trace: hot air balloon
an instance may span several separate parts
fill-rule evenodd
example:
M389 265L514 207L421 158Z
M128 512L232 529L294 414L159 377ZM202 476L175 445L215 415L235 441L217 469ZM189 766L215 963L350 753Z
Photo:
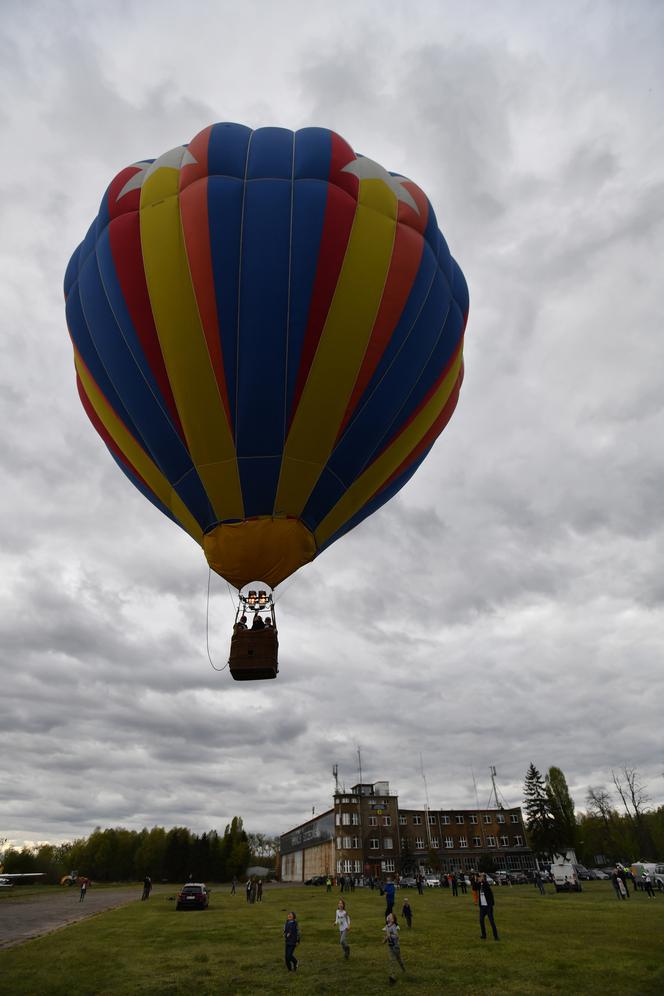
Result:
M416 184L357 153L338 134L323 128L251 130L241 124L219 123L202 130L189 144L126 167L111 182L89 231L72 256L65 277L66 318L73 345L78 391L85 411L122 471L139 491L202 546L210 567L243 593L240 608L259 614L258 599L265 598L273 616L272 590L395 495L414 473L454 412L463 376L462 346L468 311L467 284L443 237L428 199ZM242 677L242 662L230 663L235 677Z

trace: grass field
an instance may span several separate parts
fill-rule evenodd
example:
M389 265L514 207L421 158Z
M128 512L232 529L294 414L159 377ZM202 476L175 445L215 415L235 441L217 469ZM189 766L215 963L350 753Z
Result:
M248 905L242 892L231 898L228 886L214 887L209 910L175 912L174 887L159 886L148 903L136 902L0 953L0 993L15 996L88 996L92 994L252 994L379 994L388 988L388 949L381 943L384 902L377 891L357 890L346 898L352 919L350 961L344 962L333 923L338 893L310 887L267 886L262 904ZM407 893L414 911L412 931L401 921L401 950L407 973L399 976L395 990L415 994L563 993L568 994L664 994L664 896L651 900L641 893L619 903L609 883L589 883L582 894L540 896L532 886L496 889L496 916L501 941L480 941L477 914L470 895L453 898L448 890L430 889L421 897L412 889L397 894L396 913ZM283 962L282 926L288 909L296 910L303 938L297 950L301 970L289 976Z

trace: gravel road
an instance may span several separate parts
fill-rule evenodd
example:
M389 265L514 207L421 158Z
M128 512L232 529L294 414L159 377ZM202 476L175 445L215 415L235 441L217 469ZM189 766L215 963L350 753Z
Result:
M1 896L0 901L0 950L53 931L95 914L140 900L141 886L97 889L92 885L83 902L79 902L79 889L74 887L43 894Z

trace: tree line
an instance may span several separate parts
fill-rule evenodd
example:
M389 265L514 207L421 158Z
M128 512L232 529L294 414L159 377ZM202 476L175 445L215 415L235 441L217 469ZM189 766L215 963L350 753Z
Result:
M602 785L589 787L585 800L585 809L577 812L564 774L560 768L550 767L544 777L532 762L526 774L524 785L524 810L528 841L533 851L545 860L570 848L574 849L581 863L591 866L641 860L653 861L664 860L664 806L650 808L648 792L636 769L626 766L618 771L611 770L611 790Z
M234 817L221 836L215 829L198 835L184 827L142 829L137 831L120 828L95 829L89 837L60 844L44 844L35 848L6 849L1 857L5 872L44 872L46 882L57 882L73 869L97 882L137 881L148 875L155 881L184 882L191 876L197 881L228 881L235 876L242 877L253 862L269 867L274 863L275 839L263 834L250 834L245 831L241 817Z

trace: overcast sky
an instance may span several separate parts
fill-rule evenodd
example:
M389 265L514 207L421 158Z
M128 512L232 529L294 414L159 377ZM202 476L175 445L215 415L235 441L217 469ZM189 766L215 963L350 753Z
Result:
M564 769L578 808L590 785L609 785L611 767L636 766L654 803L664 801L662 733L664 592L663 461L664 6L657 2L292 2L6 2L0 24L1 252L0 468L0 834L15 842L72 839L101 826L187 825L199 833L241 814L248 829L278 834L331 805L333 763L347 787L357 781L357 745L366 781L388 780L406 806L424 805L423 766L432 807L470 806L488 801L491 763L507 804L519 804L527 764ZM124 165L161 154L216 121L334 128L358 151L422 185L471 290L465 380L456 414L419 471L399 496L285 584L278 605L282 666L276 682L240 684L211 668L206 655L207 564L199 547L140 496L120 473L79 406L61 286L67 261L95 216L106 185ZM226 584L213 578L209 640L214 663L224 664L234 609Z

